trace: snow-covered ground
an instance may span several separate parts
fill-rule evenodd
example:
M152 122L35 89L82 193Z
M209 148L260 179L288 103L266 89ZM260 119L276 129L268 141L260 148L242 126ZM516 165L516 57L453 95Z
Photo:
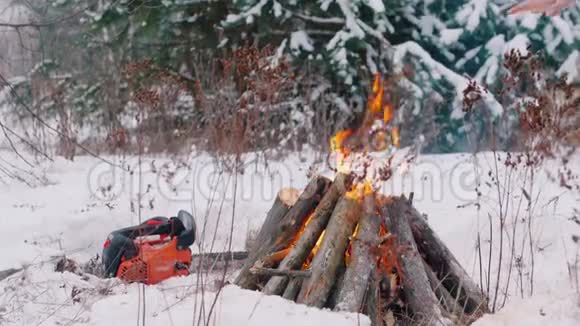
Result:
M229 249L231 220L235 224L231 244L233 250L244 250L247 236L259 227L280 187L305 187L309 167L314 166L320 174L332 175L312 152L299 153L279 162L269 162L267 167L249 157L243 174L239 176L235 188L233 176L220 171L210 157L200 154L190 158L174 159L155 157L143 158L140 172L137 159L106 158L125 168L112 168L109 164L90 157L77 157L74 163L58 159L54 162L45 162L34 172L47 180L38 179L17 168L23 166L12 154L3 151L0 157L14 165L8 172L23 177L33 188L0 172L0 271L14 268L23 270L0 281L0 325L125 325L137 322L143 295L138 285L125 285L116 280L54 271L56 258L64 255L80 263L87 262L100 252L107 234L114 229L139 223L139 188L143 194L140 202L142 219L160 215L172 216L180 209L191 210L198 226L198 241L192 248L195 252L224 251ZM507 210L503 270L513 262L509 290L504 291L508 272L500 273L499 307L507 292L506 305L499 313L482 317L475 325L576 325L580 322L579 291L569 275L577 275L577 270L568 271L580 249L572 240L572 234L580 235L580 226L571 220L580 204L577 194L550 181L545 174L555 172L556 165L541 170L534 176L534 186L530 191L520 172L506 174L501 163L498 167L500 184L510 179L511 199ZM492 259L490 286L492 295L496 283L499 246L498 201L493 179L495 164L491 153L479 154L476 161L470 154L422 155L413 164L400 166L381 190L387 194L414 193L414 202L417 208L428 215L429 222L478 282L480 273L476 243L478 229L481 233L484 288L486 286L489 245L489 216L493 222ZM369 325L367 316L318 310L231 286L224 287L217 300L211 325L323 325ZM195 273L187 277L175 278L144 289L146 325L192 325L194 316L208 315L219 286L217 279ZM516 253L512 258L508 245L514 237ZM474 189L476 180L481 181L479 201ZM528 237L532 234L533 272ZM527 196L533 204L527 210ZM231 278L236 271L230 271L226 277ZM533 294L529 284L533 277Z

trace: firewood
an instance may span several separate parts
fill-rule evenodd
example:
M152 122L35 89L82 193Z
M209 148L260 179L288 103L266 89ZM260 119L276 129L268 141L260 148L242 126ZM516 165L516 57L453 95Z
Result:
M371 325L374 326L382 325L382 316L381 312L382 308L380 304L381 299L380 298L381 293L380 290L380 282L381 276L378 269L374 269L371 273L367 288L365 295L365 309L364 311L366 315L368 315L371 321Z
M419 249L424 256L426 261L437 275L438 279L442 280L443 285L453 297L458 297L460 306L465 307L466 312L472 314L480 314L488 311L487 305L487 301L482 292L448 248L429 226L425 218L416 210L411 206L407 204L405 207L405 214L408 219Z
M331 181L324 177L318 176L311 180L296 202L289 208L288 201L283 194L278 194L277 198L266 219L258 235L255 248L248 258L235 281L235 284L246 289L256 289L259 279L258 275L252 274L249 269L262 257L289 247L296 234L309 214L316 206L319 202L323 194L328 188Z
M296 277L305 278L311 276L311 272L307 270L281 270L269 268L255 267L250 268L250 273L258 275L275 276Z
M248 251L235 251L233 252L215 252L196 254L192 254L192 270L200 270L200 268L210 271L219 270L226 268L226 266L236 268L240 268L242 263L248 256Z
M452 315L459 316L463 315L463 310L458 304L457 300L451 296L451 294L444 287L441 281L437 277L435 273L429 265L423 260L424 267L429 280L430 285L436 296L444 308Z
M248 251L234 251L232 252L214 252L197 254L193 254L192 257L193 260L202 260L200 259L214 260L216 259L225 261L230 260L230 261L235 260L245 260L248 256Z
M278 269L285 270L299 269L303 264L311 252L325 227L339 198L345 191L347 187L346 185L348 176L342 174L338 174L329 189L325 194L313 213L308 224L298 240L290 252L281 262ZM282 294L288 282L287 277L272 277L264 287L263 292L270 295L274 294L278 295Z
M254 263L253 267L259 267L270 268L280 263L286 256L290 251L290 248L287 248L280 250L265 256L259 259Z
M380 224L380 220L375 211L375 200L374 195L367 195L364 199L364 212L359 223L358 232L353 242L350 263L346 271L344 279L338 292L338 297L336 306L334 309L338 311L359 312L361 310L371 274L376 268L376 259L372 249L378 245Z
M299 195L299 191L294 188L282 188L277 195L275 201L267 215L265 220L259 232L254 241L250 251L255 251L264 243L269 241L271 237L275 232L284 217L293 205L298 201Z
M444 316L444 312L431 288L424 266L412 233L411 228L405 214L405 210L408 205L407 200L403 197L399 198L392 198L381 207L381 214L389 231L396 236L396 243L398 247L406 249L399 256L402 276L404 300L413 313L414 317L414 323L421 325L446 325L452 323Z
M312 276L304 281L296 302L321 308L325 305L326 301L336 279L339 267L344 263L344 256L349 240L360 217L360 203L355 199L350 198L346 196L342 196L337 203L326 228L326 232L323 238L319 248L311 263Z
M338 301L339 289L342 288L342 285L344 281L346 269L346 266L344 263L339 267L335 281L329 294L324 307L326 308L333 309L336 305ZM345 262L346 264L346 255L345 257Z
M288 283L288 284L282 296L284 298L288 300L295 301L303 282L303 278L292 278Z

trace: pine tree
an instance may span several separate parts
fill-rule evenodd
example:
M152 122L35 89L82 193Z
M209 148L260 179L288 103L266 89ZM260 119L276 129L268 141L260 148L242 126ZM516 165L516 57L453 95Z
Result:
M385 71L387 63L388 42L384 35L391 26L386 17L387 11L383 2L379 0L334 0L312 1L241 0L233 2L239 13L229 15L224 23L224 28L245 27L250 35L263 43L276 42L279 52L289 54L296 64L304 65L309 63L319 67L330 80L339 82L348 87L351 92L363 92L362 86L368 84L371 74Z
M580 22L580 13L578 8L573 8L556 17L541 17L537 15L508 16L506 11L511 5L501 0L440 1L408 0L406 6L389 17L394 23L394 33L388 36L396 45L398 59L413 67L414 76L410 79L413 93L420 101L415 106L416 115L426 114L419 109L426 106L424 99L433 99L427 95L436 94L441 103L436 111L442 131L434 141L432 148L442 151L465 149L466 138L465 131L469 130L473 132L484 128L484 116L493 121L506 111L488 96L486 108L478 117L466 117L461 108L462 90L469 79L473 79L493 90L502 82L500 74L505 53L512 49L542 51L546 60L547 68L563 73L568 71L574 73L574 62L578 57L578 50L580 46L580 33L576 32L574 26ZM508 117L515 128L516 119Z

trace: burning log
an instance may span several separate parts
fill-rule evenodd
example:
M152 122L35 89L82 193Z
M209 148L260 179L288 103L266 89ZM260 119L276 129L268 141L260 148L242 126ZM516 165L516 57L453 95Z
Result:
M338 200L340 196L346 192L348 180L347 176L343 174L338 174L334 181L320 202L311 216L309 221L300 237L288 254L281 262L278 269L283 270L299 269L304 263L315 246L327 224ZM274 295L279 295L283 293L289 280L285 277L273 277L268 281L263 290L265 294Z
M338 292L338 298L335 310L354 312L359 312L362 308L370 277L372 272L377 268L376 263L376 259L372 249L378 244L379 238L380 219L375 212L375 199L374 195L367 195L364 199L364 212L360 222L358 232L353 242L352 248L351 261L346 271L344 279Z
M258 275L252 274L250 270L259 258L289 247L296 234L309 214L318 204L322 196L326 191L330 183L328 179L320 176L312 179L309 183L296 202L292 204L291 199L285 198L284 194L279 193L275 202L267 216L266 220L259 233L256 242L256 247L252 254L246 261L243 267L235 281L235 284L243 288L250 289L255 289L259 280Z
M396 242L399 247L405 248L405 251L399 256L402 270L403 290L405 302L412 311L414 315L414 323L422 325L445 325L451 323L445 316L434 293L431 289L430 283L424 267L423 262L408 221L405 215L408 202L406 198L401 197L399 198L391 198L381 209L381 213L388 229L391 233L396 235Z
M321 308L325 305L336 278L339 267L344 263L344 255L351 236L360 217L360 204L357 200L345 195L341 197L338 201L327 226L325 235L319 248L312 261L311 266L312 276L304 281L300 292L298 296L297 302Z
M425 259L442 282L443 285L453 297L458 297L460 306L465 307L466 312L470 314L481 314L487 312L487 301L482 292L453 255L447 247L439 238L429 226L425 218L408 203L401 202L403 209L408 220L420 251L425 255Z

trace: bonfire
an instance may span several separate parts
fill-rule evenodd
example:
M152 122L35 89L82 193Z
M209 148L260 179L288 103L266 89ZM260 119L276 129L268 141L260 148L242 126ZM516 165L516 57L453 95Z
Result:
M377 191L390 174L385 166L367 154L372 151L393 151L399 148L399 130L393 123L394 113L392 104L384 102L384 87L382 79L377 75L374 80L364 119L359 128L339 131L329 142L336 163L334 180L321 176L314 176L301 194L295 189L281 189L235 282L243 288L258 290L269 295L278 295L301 304L322 308L367 314L375 325L391 324L398 320L430 325L470 323L487 310L486 298L449 250L428 225L426 218L412 206L412 198L408 199L404 196L385 196Z

